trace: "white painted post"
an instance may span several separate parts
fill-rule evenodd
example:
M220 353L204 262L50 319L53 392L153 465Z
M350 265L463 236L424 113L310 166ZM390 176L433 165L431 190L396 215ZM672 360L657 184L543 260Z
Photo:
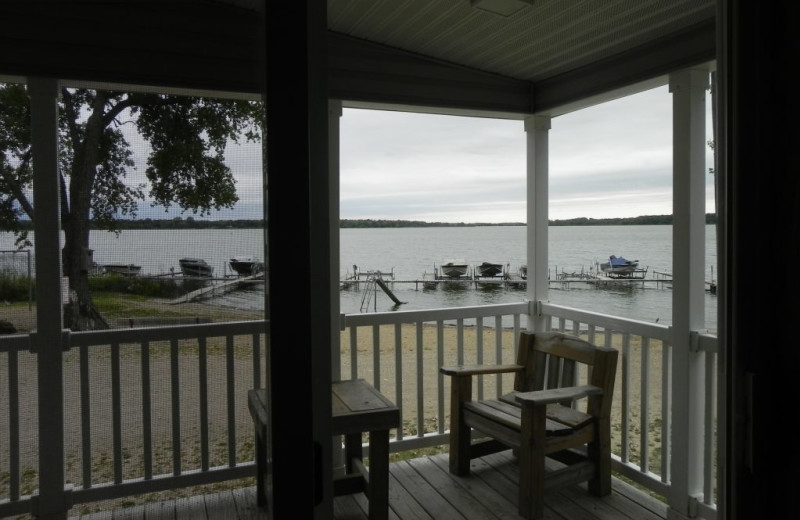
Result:
M692 503L702 492L704 372L704 354L692 348L691 333L703 329L705 322L704 310L705 272L705 194L706 117L705 102L709 78L709 70L691 69L670 75L670 90L673 100L673 219L672 384L672 456L670 468L671 480L668 517L677 519L691 517Z
M65 491L63 381L63 328L61 284L62 280L59 183L57 138L58 112L57 106L58 90L57 80L48 78L29 78L28 87L31 103L31 127L34 198L35 264L37 291L37 331L31 334L31 348L37 355L38 376L39 444L39 496L34 498L34 514L41 519L64 519L70 504L68 495Z
M526 260L528 269L527 288L527 296L531 302L547 301L549 297L548 264L548 236L549 160L549 131L551 127L551 116L532 116L525 119L527 172L527 205ZM533 315L529 317L529 330L544 330L544 318Z

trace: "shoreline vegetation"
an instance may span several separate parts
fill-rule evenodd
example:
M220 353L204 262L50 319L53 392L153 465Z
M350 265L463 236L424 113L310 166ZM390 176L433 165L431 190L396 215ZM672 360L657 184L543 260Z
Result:
M168 219L119 219L113 222L115 230L155 229L244 229L263 228L263 220L255 219L197 219L190 216L185 218L179 217ZM340 229L367 228L402 228L425 227L474 227L497 226L525 226L525 222L485 223L463 223L430 222L411 220L371 219L340 219ZM549 221L549 226L599 226L622 225L673 225L673 215L646 215L637 217L593 219L584 217ZM33 231L32 221L24 220L19 222L21 230ZM717 220L716 214L709 212L706 216L706 224L715 224ZM92 222L91 229L105 229Z

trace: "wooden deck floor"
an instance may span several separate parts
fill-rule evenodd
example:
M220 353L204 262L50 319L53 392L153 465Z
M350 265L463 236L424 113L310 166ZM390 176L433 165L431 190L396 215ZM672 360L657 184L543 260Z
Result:
M473 461L473 473L468 477L454 477L447 470L447 454L437 455L392 463L390 469L390 520L519 520L516 504L518 469L509 451ZM180 519L203 520L266 520L266 514L257 508L255 502L255 486L216 494L191 497L100 513L69 517L82 520L176 520ZM589 495L582 485L547 494L545 519L557 520L580 519L587 520L661 520L666 518L666 508L664 504L614 478L613 492L610 496L599 498ZM335 498L334 520L366 520L367 500L362 493Z

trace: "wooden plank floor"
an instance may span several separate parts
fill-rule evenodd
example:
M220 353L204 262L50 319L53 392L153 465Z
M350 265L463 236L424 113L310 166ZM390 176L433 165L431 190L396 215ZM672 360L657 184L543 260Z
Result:
M472 474L467 477L455 477L448 472L446 454L395 462L390 465L390 520L520 520L516 506L518 469L510 452L504 452L473 461ZM666 518L666 505L617 479L613 479L613 494L602 498L593 497L586 492L585 485L575 486L547 494L545 501L545 518L549 520L662 520ZM99 513L69 517L77 520L176 520L180 519L203 520L265 520L267 515L256 507L254 486L215 494L190 497ZM368 501L362 493L335 498L334 520L367 520Z

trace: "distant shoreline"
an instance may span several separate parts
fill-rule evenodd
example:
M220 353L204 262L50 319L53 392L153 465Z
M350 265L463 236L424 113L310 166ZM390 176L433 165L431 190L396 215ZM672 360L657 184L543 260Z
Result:
M123 230L148 229L263 229L263 221L256 219L230 219L226 220L196 219L192 217L182 218L178 217L169 219L145 219L129 220L121 219L116 221L116 229ZM369 219L340 219L340 229L377 228L452 227L520 226L526 226L525 222L487 223L458 223L430 222L409 220ZM673 225L673 215L646 215L637 217L596 219L583 217L571 219L549 220L549 226L599 226L622 225ZM709 212L706 216L706 224L716 224L717 215ZM24 230L33 230L32 221L20 221L20 227ZM105 229L92 224L90 229Z

